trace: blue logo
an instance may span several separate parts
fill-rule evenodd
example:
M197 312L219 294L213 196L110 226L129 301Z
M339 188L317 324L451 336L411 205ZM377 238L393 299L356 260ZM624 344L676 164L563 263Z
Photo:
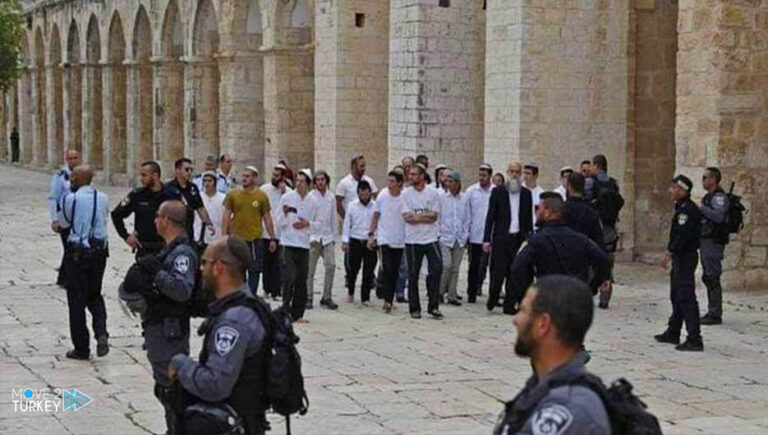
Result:
M81 408L85 406L94 400L76 389L71 389L69 390L63 390L63 409L66 410L78 411Z
M32 398L34 394L32 390L30 389L26 389L23 394L26 399L30 399Z

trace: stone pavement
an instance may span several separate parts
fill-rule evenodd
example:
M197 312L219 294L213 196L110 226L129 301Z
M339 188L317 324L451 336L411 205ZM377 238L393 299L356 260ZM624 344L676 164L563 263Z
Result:
M402 306L389 315L382 314L378 305L368 308L342 303L338 312L317 309L307 312L310 323L297 326L311 406L308 415L291 420L295 434L488 434L505 400L515 395L531 371L528 362L513 355L514 330L510 317L485 311L484 300L479 304L444 308L445 320L411 320ZM116 288L132 257L111 228L112 248L104 283L112 350L107 357L79 363L62 358L69 346L65 292L52 284L61 251L58 238L50 231L46 208L48 175L2 165L0 175L0 371L0 434L72 433L77 434L163 433L164 425L160 407L153 396L149 365L142 350L139 325L123 315L116 300ZM593 352L589 368L607 381L623 376L632 381L637 391L663 423L665 433L768 433L768 298L765 293L727 293L724 326L704 328L705 353L677 353L671 346L656 344L650 336L663 330L670 309L665 274L658 268L639 265L620 265L612 309L598 312L586 346ZM95 400L77 412L25 413L14 412L12 388L76 388ZM342 269L336 271L336 300L343 301ZM127 189L107 188L113 207ZM284 433L281 419L271 416L275 433ZM193 353L197 354L201 341L192 337ZM698 296L705 299L701 285Z

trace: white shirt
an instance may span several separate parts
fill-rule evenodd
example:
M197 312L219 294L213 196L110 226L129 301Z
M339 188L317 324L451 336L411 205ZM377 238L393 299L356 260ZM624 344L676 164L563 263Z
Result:
M414 187L410 187L404 190L402 194L404 202L404 206L403 213L413 213L418 214L428 212L438 212L438 220L430 224L410 224L406 222L405 229L405 240L407 244L428 244L436 242L439 236L439 230L440 196L439 191L426 185L421 191L417 191Z
M465 195L467 198L467 204L469 211L469 218L470 222L469 231L469 242L473 244L482 244L484 235L485 224L488 210L490 196L493 188L493 184L489 184L487 189L483 189L479 183L475 183L466 190Z
M469 227L470 217L466 194L461 192L457 195L453 195L448 191L444 191L441 195L441 205L439 219L440 228L439 235L440 243L451 248L457 243L462 247L465 247L469 234Z
M215 234L212 236L209 230L205 229L203 239L204 243L209 244L217 237L219 237L222 233L222 219L224 207L223 203L226 195L217 190L213 196L210 196L202 190L200 194L203 204L207 212L215 230ZM194 225L193 223L195 241L199 241L201 232L202 222L199 215L195 212Z
M328 188L323 196L317 189L313 189L309 194L315 202L317 210L315 225L310 228L310 243L318 242L325 246L329 245L335 241L335 236L337 229L337 215L335 198L332 192Z
M404 204L402 192L397 196L392 196L389 192L387 187L378 194L375 204L375 212L379 213L379 218L376 233L377 243L381 246L387 245L391 248L404 248L405 244L405 222L403 218L404 208Z
M335 197L343 197L342 204L345 211L346 211L350 203L358 198L357 189L359 181L354 179L350 173L337 184L335 191ZM372 194L377 194L378 190L374 182L370 177L364 175L360 178L366 181L370 184Z
M342 232L342 243L349 243L350 239L367 240L369 231L375 208L375 202L372 198L367 205L363 205L358 199L352 202L346 212Z
M305 249L309 249L310 230L315 223L316 217L316 204L313 198L308 194L303 198L294 190L283 195L280 201L279 210L279 225L281 228L281 233L280 244L284 246ZM293 224L299 221L300 218L310 222L309 228L297 229L293 228ZM296 209L296 212L290 212L286 215L284 211L284 207L290 207Z
M284 194L280 192L280 190L274 186L270 183L266 183L261 186L262 191L266 194L269 200L271 213L274 222L277 222L282 210L280 206L279 207L281 198ZM280 235L280 230L279 225L275 225L274 231L277 238L279 239ZM292 189L286 186L285 191L286 194L292 191ZM268 234L264 234L264 239L268 239Z
M561 185L554 189L554 191L559 194L560 194L562 198L564 201L567 200L567 195L566 188Z
M519 233L520 229L519 220L520 196L520 192L515 193L509 193L510 209L510 222L509 233L514 234Z

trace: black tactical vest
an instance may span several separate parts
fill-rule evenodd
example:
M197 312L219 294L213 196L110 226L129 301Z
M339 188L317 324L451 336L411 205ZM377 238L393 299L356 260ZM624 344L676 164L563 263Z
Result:
M166 318L190 318L190 301L179 302L172 299L158 291L155 296L148 299L148 311L144 321L151 323L159 322ZM183 244L191 246L188 238L184 234L174 240L157 254L158 261L165 267L165 259L177 246Z
M729 239L729 235L726 222L718 223L711 221L702 215L702 239L713 239L716 243L724 245L728 243ZM712 200L717 193L724 194L724 192L719 186L715 191L706 194L702 199L702 204L712 209Z

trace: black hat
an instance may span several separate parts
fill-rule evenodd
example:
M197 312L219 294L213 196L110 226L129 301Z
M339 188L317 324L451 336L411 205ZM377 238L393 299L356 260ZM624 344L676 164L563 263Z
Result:
M691 191L693 187L693 183L689 178L684 175L680 174L682 175L677 175L671 182L676 184L688 192L692 192Z

